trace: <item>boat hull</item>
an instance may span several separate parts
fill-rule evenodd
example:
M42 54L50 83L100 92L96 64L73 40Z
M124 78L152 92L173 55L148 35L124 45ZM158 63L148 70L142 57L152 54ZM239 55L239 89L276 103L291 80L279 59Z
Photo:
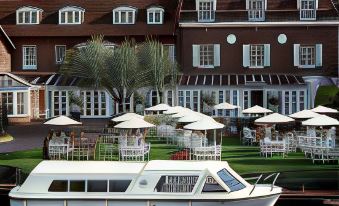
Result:
M11 206L65 206L63 205L72 206L273 206L278 199L280 194L275 194L277 195L272 195L263 197L249 198L237 200L182 200L120 200L37 200L39 199L31 200L25 200L11 199Z

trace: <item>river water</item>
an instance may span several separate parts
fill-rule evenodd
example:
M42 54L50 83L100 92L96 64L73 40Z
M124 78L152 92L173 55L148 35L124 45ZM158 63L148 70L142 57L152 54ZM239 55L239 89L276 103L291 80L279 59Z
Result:
M276 185L280 186L286 189L296 191L300 191L303 189L306 191L315 190L319 191L320 190L333 191L337 192L336 198L339 202L339 170L322 170L320 171L307 171L289 172L285 172L281 173L276 183ZM281 198L278 201L275 206L303 206L301 205L314 206L323 205L324 200L329 198L318 197L314 198L295 198L291 199ZM16 169L9 167L0 167L0 184L12 184L16 182L15 173ZM0 206L10 206L9 204L8 191L2 190L0 188ZM247 175L242 175L244 178L252 176L256 176L259 174L251 174Z

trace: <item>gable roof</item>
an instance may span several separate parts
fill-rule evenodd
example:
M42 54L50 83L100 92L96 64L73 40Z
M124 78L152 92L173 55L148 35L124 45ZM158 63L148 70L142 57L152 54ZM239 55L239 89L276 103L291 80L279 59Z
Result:
M4 29L3 29L1 25L0 26L0 32L5 38L12 47L14 49L16 49L15 45L13 43L9 37L6 33Z
M25 80L13 74L6 72L0 72L0 76L4 75L8 76L14 80L20 83L29 87L37 87L31 84Z

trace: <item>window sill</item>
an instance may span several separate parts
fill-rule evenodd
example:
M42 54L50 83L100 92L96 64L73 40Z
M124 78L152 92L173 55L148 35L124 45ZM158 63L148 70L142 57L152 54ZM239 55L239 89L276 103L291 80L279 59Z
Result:
M211 23L215 22L214 18L213 20L198 20L198 23Z
M251 66L247 68L252 69L264 69L265 67L264 66L256 67Z
M10 118L20 118L29 117L29 115L27 114L22 114L14 115L12 114L7 116Z
M83 23L59 23L59 25L81 25Z
M213 69L217 67L213 66L197 66L197 68L202 69Z
M147 22L148 25L162 25L164 23L162 22L157 22L155 23L151 22Z
M37 70L37 67L23 67L22 70Z
M16 25L38 25L40 23L16 23Z
M298 68L303 69L316 69L317 67L315 65L301 65L299 66L298 67ZM318 67L318 69L319 68L321 67Z
M112 23L115 25L134 25L136 23L132 22L134 23Z

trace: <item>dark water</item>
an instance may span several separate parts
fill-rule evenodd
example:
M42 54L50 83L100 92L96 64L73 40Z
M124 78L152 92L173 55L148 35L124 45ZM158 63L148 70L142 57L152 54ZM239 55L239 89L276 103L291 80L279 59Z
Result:
M296 191L300 191L304 188L306 190L316 190L337 191L337 196L330 199L337 199L339 202L339 170L323 170L321 171L309 171L287 172L281 173L276 183L276 185L283 187L285 189ZM311 198L280 198L275 206L301 206L305 205L310 206L315 206L324 205L324 200L329 198L317 197L313 197ZM8 167L4 167L0 166L0 184L12 184L16 182L16 168ZM0 190L0 206L9 206L8 190ZM249 177L257 176L259 174L251 174L247 175L242 175L244 178ZM263 183L270 183L270 179Z

